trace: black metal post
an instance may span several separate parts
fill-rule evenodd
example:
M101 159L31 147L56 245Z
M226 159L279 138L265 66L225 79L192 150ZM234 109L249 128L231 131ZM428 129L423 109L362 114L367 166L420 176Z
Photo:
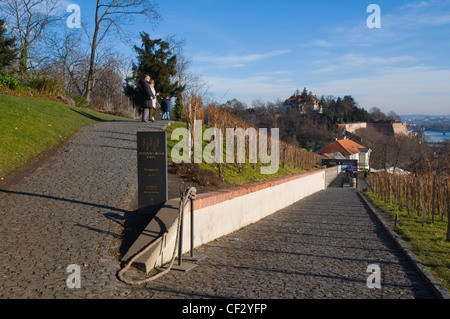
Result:
M178 263L177 265L173 265L172 269L175 270L186 272L196 267L196 265L188 262L183 263L183 255L182 257L183 249L183 232L184 206L186 200L186 196L187 192L190 187L187 189L185 189L185 185L183 182L180 186L180 196L182 203L181 215L178 217L181 218L180 223L179 235L178 252ZM189 256L184 258L185 260L189 260Z
M179 243L178 260L178 265L181 266L182 262L182 252L183 234L183 227L184 209L184 205L183 205L181 214L180 219L181 217L180 226Z
M182 209L180 217L181 218L180 223L179 243L178 252L178 265L181 266L182 264L182 256L183 232L183 228L184 220L183 222L184 216L184 203L186 199L186 191L184 188L184 183L182 183L180 187L181 188L182 187L183 188L182 192L180 188L180 194L182 201Z
M190 255L184 256L184 259L190 261L199 261L205 258L206 258L206 256L200 255L194 255L194 240L195 232L194 227L195 221L194 214L195 216L194 209L194 199L190 198L191 213L190 220L191 225L190 226L190 242L191 240L190 247ZM192 182L189 188L191 187L193 183Z

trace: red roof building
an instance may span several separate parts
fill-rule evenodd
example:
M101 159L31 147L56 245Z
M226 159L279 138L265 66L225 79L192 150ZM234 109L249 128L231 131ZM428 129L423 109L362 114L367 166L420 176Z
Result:
M299 111L300 113L305 114L308 106L307 105L300 95L296 95L294 94L283 103L284 109L285 112L289 109L295 109ZM312 98L312 104L310 107L311 109L320 113L324 113L320 104L320 100L315 96L311 96Z
M321 149L315 152L316 153L325 156L329 158L331 154L342 154L345 158L350 159L354 159L358 160L358 168L364 170L369 168L369 160L371 151L370 149L351 140L343 138L343 139L337 140Z

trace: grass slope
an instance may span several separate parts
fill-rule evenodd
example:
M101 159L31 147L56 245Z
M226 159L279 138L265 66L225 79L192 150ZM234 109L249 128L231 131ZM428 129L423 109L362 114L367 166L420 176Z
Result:
M0 94L0 178L2 178L15 169L23 166L31 160L35 159L44 152L67 140L82 127L101 121L107 120L122 119L122 118L96 112L91 110L70 106L60 103L29 97L12 96Z

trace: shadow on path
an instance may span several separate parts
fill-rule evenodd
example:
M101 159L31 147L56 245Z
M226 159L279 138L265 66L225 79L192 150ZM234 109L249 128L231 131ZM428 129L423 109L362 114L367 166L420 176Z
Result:
M110 206L98 204L85 202L77 200L63 198L49 195L38 194L25 192L13 191L2 189L0 189L0 193L11 194L20 195L50 199L54 200L67 202L89 206L99 208L116 211L119 212L126 213L129 211Z

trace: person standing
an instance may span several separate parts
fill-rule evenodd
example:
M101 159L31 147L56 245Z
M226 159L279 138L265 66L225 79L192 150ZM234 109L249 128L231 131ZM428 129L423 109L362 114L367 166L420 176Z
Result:
M154 80L151 80L150 83L150 87L152 95L151 102L151 106L149 109L149 115L150 121L154 122L154 115L156 111L156 105L157 103L156 98L159 94L160 93L156 93L154 86L155 84Z
M167 96L166 97L162 99L161 110L163 112L162 117L162 119L164 119L168 121L170 121L170 113L171 105L170 98L171 97Z
M162 120L165 120L166 118L166 111L167 107L166 105L165 98L163 98L161 102L161 108L162 116Z
M152 100L156 101L156 97L151 89L150 84L150 77L149 75L145 75L144 79L140 81L141 87L142 88L143 100L142 120L143 122L148 123L149 121L150 109L153 105Z

